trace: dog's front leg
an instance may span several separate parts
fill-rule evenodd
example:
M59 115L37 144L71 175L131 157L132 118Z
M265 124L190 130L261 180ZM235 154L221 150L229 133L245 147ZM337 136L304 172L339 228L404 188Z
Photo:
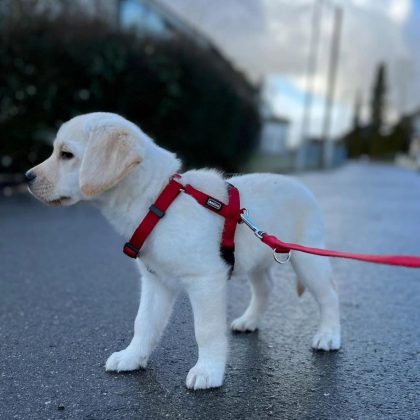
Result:
M204 389L222 386L223 382L228 347L227 343L226 326L226 292L227 274L220 274L218 275L193 278L188 280L187 289L193 310L194 318L195 335L198 347L198 360L195 366L189 371L186 381L186 386L191 389Z
M150 273L145 270L141 270L142 276L142 286L140 304L134 326L134 335L130 343L127 348L121 351L113 353L108 359L106 363L106 371L130 371L146 367L149 357L159 340L169 317L176 297L176 291L170 288L156 276Z

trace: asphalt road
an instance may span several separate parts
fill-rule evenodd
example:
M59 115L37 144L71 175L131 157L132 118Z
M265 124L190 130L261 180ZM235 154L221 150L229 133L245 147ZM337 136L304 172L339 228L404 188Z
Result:
M185 296L180 297L168 328L147 369L127 374L106 373L103 364L112 351L124 348L130 341L140 291L136 272L131 261L120 252L123 242L94 208L84 204L65 209L48 209L24 193L0 201L0 419L309 419L419 419L419 327L420 271L337 260L333 262L342 304L343 349L338 352L327 354L310 350L310 342L316 326L317 307L309 294L297 299L292 268L281 266L270 304L259 333L231 336L231 353L224 387L217 390L193 392L184 387L186 374L196 359L191 310ZM353 164L334 171L304 175L300 178L316 193L324 210L330 246L354 251L420 254L420 174L382 165ZM239 315L248 303L249 293L245 282L230 282L229 321Z

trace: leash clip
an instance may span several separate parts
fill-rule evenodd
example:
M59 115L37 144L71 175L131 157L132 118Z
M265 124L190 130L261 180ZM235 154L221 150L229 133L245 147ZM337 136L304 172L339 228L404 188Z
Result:
M266 232L261 230L255 225L252 222L248 217L249 213L247 209L243 209L240 215L241 220L251 229L256 237L261 240L265 234Z
M249 219L249 213L247 209L243 209L240 215L240 217L241 221L245 223L253 232L256 237L261 240L262 240L266 232L261 230ZM277 249L273 249L273 257L276 262L280 264L284 264L288 262L290 260L291 256L291 251L289 250L285 258L283 259L279 259L276 254L277 254Z

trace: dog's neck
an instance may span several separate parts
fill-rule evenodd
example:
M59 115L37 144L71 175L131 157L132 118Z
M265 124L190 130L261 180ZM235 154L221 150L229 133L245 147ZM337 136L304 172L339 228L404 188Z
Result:
M121 235L129 239L140 222L148 212L149 207L156 199L171 177L181 169L181 163L174 154L163 149L150 141L146 145L144 159L139 166L114 188L101 195L96 202L102 213Z

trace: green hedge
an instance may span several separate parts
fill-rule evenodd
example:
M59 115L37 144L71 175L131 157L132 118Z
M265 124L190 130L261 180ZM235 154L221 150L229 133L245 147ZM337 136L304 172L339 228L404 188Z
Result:
M351 158L356 158L365 155L378 159L393 159L398 153L408 153L410 140L412 133L412 123L408 117L402 117L392 128L388 134L382 134L378 133L371 127L361 127L351 130L345 137L345 142L348 155Z
M260 127L255 91L244 78L213 50L200 48L186 39L148 39L113 29L108 25L95 19L58 16L52 18L34 15L30 18L3 25L0 31L0 155L11 157L0 160L0 171L18 172L26 169L49 154L50 148L46 141L63 121L81 113L101 110L119 113L138 124L160 144L178 153L188 166L213 166L229 171L238 171L256 144Z

